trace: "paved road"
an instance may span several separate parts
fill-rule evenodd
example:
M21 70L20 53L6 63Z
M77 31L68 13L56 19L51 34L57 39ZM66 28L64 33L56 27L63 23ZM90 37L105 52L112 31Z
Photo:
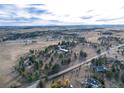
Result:
M109 49L109 50L106 51L101 53L101 54L98 55L91 58L76 65L72 66L68 68L53 75L49 76L48 75L48 80L52 79L66 73L80 66L91 62L91 60L96 59L94 58L98 58L108 53L108 52L112 52L110 51L115 50L119 48L120 47L124 46L124 44L120 44L120 45L114 47ZM35 86L35 89L38 83L39 85L38 81L32 85L27 87L28 88L34 88Z
M78 64L70 67L66 69L55 74L50 76L48 76L48 80L52 79L63 74L68 72L80 66L88 63L92 60L96 58L100 58L99 57L104 55L107 54L107 53L113 51L111 50L115 50L122 46L124 46L124 44L120 44L120 45L114 47L109 49L109 50L106 51L101 53L102 54L100 54L89 59Z
M23 86L21 87L24 88L37 88L40 82L40 80L36 80L38 81L35 81L30 84Z

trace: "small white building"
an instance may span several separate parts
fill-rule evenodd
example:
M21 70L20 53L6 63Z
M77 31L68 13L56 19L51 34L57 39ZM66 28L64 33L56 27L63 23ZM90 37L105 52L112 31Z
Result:
M59 50L61 51L68 52L70 50L64 49L60 46L58 46Z
M27 39L25 40L24 41L25 45L27 45L32 44L32 40L28 39Z

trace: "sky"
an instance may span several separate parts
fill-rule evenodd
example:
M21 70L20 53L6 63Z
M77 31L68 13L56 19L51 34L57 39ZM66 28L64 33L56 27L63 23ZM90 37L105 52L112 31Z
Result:
M0 26L33 26L42 25L40 26L49 25L93 25L112 24L124 24L124 0L41 0L40 4L0 4Z

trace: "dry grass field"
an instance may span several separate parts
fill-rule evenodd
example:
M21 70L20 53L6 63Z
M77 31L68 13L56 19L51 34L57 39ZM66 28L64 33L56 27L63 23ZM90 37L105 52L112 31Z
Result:
M4 44L0 45L0 87L8 87L12 84L11 83L15 82L15 78L14 80L15 75L13 73L12 75L13 67L17 62L17 59L22 55L26 53L31 49L37 49L41 48L40 49L50 45L56 44L60 41L40 41L38 42L33 44L27 45L19 44L21 45L17 44Z

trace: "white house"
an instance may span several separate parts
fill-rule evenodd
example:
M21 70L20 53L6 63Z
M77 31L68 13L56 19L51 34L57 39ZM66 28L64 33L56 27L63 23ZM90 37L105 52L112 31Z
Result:
M70 51L69 50L61 48L61 46L58 46L59 50L66 52Z

